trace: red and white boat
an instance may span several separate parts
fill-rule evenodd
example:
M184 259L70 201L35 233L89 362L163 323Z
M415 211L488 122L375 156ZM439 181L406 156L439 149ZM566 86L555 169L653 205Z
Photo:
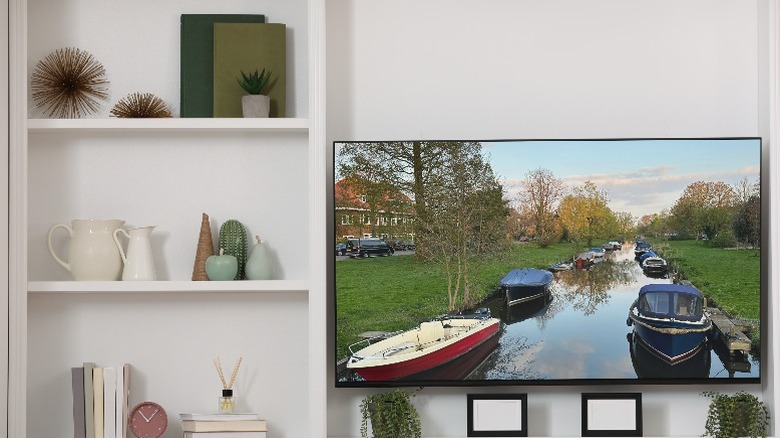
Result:
M362 341L350 346L351 355L346 366L368 381L384 381L405 378L446 364L462 356L485 342L498 333L500 325L499 319L490 317L489 311L466 316L444 316L431 321L422 322L418 327L398 333L376 342ZM370 344L356 351L352 348L366 344Z

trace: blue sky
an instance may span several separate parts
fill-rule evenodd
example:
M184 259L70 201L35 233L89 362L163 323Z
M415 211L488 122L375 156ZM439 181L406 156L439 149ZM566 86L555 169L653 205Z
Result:
M760 169L760 144L758 139L729 140L665 140L652 140L605 141L599 140L577 141L515 141L482 142L484 154L488 155L494 171L503 183L507 198L514 201L519 199L520 184L528 172L540 167L551 171L571 189L587 180L593 181L600 190L606 190L612 211L632 213L637 219L645 214L656 213L671 207L688 184L698 181L722 181L732 186L745 176L751 183L758 180Z

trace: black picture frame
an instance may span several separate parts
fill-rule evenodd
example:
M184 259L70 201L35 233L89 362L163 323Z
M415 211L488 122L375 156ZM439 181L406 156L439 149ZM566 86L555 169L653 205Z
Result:
M527 393L519 394L467 394L467 437L528 437L527 420Z
M641 393L582 393L582 437L641 437L643 433L642 422L642 398Z

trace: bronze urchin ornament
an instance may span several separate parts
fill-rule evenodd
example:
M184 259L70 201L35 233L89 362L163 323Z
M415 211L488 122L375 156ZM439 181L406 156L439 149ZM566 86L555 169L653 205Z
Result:
M108 81L105 77L105 68L89 53L70 46L53 52L38 63L31 77L32 96L38 108L45 107L48 117L69 118L81 117L98 111L100 107L100 100L105 100L108 96L107 87Z
M172 113L165 104L163 100L150 93L143 93L135 92L117 102L110 112L111 116L123 118L168 118L172 117Z

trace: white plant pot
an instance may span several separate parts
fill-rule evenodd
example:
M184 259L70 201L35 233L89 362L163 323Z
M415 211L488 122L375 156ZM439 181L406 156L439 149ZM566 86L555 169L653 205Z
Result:
M270 111L270 97L265 95L244 95L242 98L242 102L243 118L268 118Z

